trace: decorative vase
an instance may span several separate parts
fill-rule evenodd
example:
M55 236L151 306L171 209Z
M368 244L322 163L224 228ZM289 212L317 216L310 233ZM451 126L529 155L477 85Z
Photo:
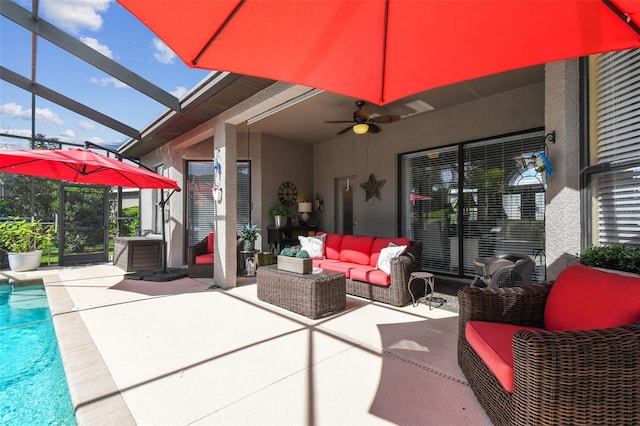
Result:
M20 253L8 253L8 262L11 270L15 272L23 272L35 270L40 266L42 254L42 250L37 250L28 252Z
M286 227L287 221L287 216L283 216L279 215L278 216L274 216L275 224L276 228L282 228Z
M242 242L242 251L248 252L249 251L254 251L254 241L244 240Z

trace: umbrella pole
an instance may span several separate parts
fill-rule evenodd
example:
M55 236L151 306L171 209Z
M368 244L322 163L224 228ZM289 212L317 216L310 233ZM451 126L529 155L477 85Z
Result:
M161 209L162 231L161 233L162 237L162 273L168 273L167 266L167 248L166 235L165 226L166 228L165 219L165 208L166 204L174 193L177 191L173 190L165 200L164 195L164 190L160 190L160 198L159 205Z

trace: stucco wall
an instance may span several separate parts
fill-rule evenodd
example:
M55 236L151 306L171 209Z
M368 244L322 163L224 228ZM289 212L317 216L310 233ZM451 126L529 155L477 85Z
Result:
M383 125L383 131L376 135L357 136L350 132L338 138L313 146L314 193L321 192L324 197L324 212L317 214L321 228L330 232L335 232L335 178L355 175L354 190L354 217L356 221L353 234L361 235L394 236L398 234L397 226L398 154L510 133L544 126L545 85L541 83L444 110L437 110L403 120L399 122ZM372 172L378 180L387 180L381 191L382 202L375 198L365 201L365 191L359 185L368 179Z

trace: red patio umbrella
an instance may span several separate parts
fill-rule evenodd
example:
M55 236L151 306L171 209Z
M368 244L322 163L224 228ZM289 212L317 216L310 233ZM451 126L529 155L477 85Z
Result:
M0 150L0 172L28 175L78 183L100 185L129 187L145 189L152 188L171 189L180 190L177 182L146 169L134 166L94 152L88 149L40 150Z
M640 47L639 23L640 1L632 0L307 0L234 0L222 1L200 0L117 0L164 41L188 66L256 76L319 88L382 105L418 92L466 80L533 65L609 51Z

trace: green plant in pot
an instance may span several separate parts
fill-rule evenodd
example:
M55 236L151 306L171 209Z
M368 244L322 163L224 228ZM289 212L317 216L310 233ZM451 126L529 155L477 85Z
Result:
M259 235L260 230L256 225L246 224L244 228L239 232L239 240L243 245L243 251L253 251L255 243Z
M640 275L640 247L628 246L620 244L615 244L611 246L594 246L586 248L580 257L579 261L583 264L592 267L608 269L631 273Z
M51 243L53 234L53 227L49 225L44 225L37 221L29 221L15 217L13 217L9 220L0 223L0 245L8 254L9 265L12 270L16 272L21 272L33 270L39 267L42 254L42 249L47 247Z
M281 228L286 227L287 219L292 216L292 214L289 209L281 205L275 207L270 210L270 216L274 218L276 227Z

